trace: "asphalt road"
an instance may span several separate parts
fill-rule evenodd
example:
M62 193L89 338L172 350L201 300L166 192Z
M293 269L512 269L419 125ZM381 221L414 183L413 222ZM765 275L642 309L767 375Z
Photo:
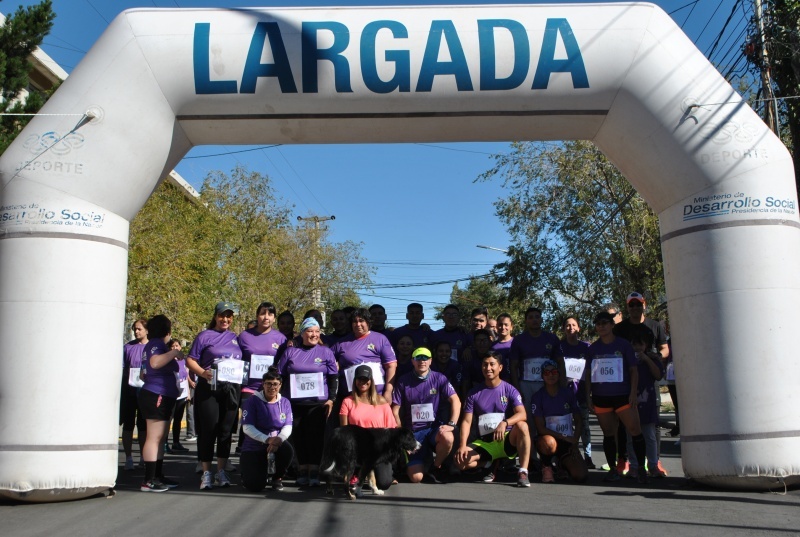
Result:
M0 503L1 534L12 536L144 536L177 537L186 535L215 536L283 535L292 536L315 535L352 537L363 534L387 536L428 535L439 537L461 537L465 535L526 535L603 536L716 535L728 537L740 535L800 535L800 491L752 492L728 492L699 486L682 476L679 447L668 437L662 442L662 463L671 475L642 486L629 479L609 484L602 481L603 471L591 471L588 483L579 486L565 481L542 485L539 474L531 474L532 486L526 490L514 487L515 475L503 476L501 482L485 484L468 477L444 485L399 483L381 497L367 492L362 500L348 501L341 488L333 498L325 495L323 488L299 489L287 480L285 491L250 494L237 484L238 472L232 473L233 487L200 492L199 479L195 472L195 445L189 455L167 455L166 473L182 482L179 488L162 494L139 492L143 470L120 471L114 495L53 504ZM600 446L599 428L593 423L593 440ZM605 460L598 451L594 462Z

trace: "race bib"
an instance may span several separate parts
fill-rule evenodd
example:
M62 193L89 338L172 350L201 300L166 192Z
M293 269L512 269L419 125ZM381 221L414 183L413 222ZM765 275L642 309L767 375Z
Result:
M666 371L666 380L669 381L675 381L674 368L674 362L670 362L667 364Z
M345 371L345 378L348 391L353 390L353 383L355 376L355 371L359 366L364 365L368 366L372 370L373 380L375 387L384 385L384 380L382 364L374 362L369 363L364 363L349 367Z
M312 397L316 398L324 396L323 379L323 372L318 372L314 373L306 373L290 374L290 398L307 398Z
M610 357L606 358L597 358L592 361L591 378L591 382L596 383L617 383L623 381L623 361L622 357Z
M266 370L274 364L275 356L265 355L258 355L255 354L251 355L249 375L249 379L262 379L263 375L268 371Z
M572 436L573 430L573 422L571 413L566 415L545 417L546 428L566 436Z
M488 413L479 416L478 421L478 425L479 435L482 436L494 433L500 422L505 419L505 413Z
M217 363L217 380L220 382L227 382L235 384L241 384L242 382L244 371L244 364L243 360L225 359Z
M178 399L183 399L188 397L189 395L189 389L188 380L184 380L180 382L179 383L179 387L181 391L181 393Z
M458 350L456 349L451 349L451 351L450 360L458 362Z
M136 368L130 367L129 374L128 385L136 388L140 388L144 385L144 381L141 378L141 368Z
M432 403L428 403L424 404L411 404L411 417L412 423L428 423L434 421L434 411Z
M527 381L542 382L541 371L542 364L549 358L526 358L523 362L523 380Z
M567 378L575 380L580 380L583 376L584 371L585 367L585 359L581 358L565 358L565 363Z

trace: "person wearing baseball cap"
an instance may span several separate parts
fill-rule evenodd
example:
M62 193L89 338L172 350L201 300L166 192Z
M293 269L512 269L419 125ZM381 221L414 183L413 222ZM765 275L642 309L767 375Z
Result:
M412 483L420 483L425 476L424 469L426 459L434 455L429 474L430 480L435 483L441 483L444 479L442 465L452 449L454 442L454 430L460 414L461 401L446 376L430 369L432 358L430 350L424 347L419 347L412 352L413 371L398 378L392 394L392 408L396 421L406 428L412 430L417 441L421 444L422 448L410 456L407 463L407 474Z
M667 343L666 332L662 324L645 316L646 306L646 299L641 293L633 292L627 296L626 303L628 313L628 317L614 326L614 334L630 341L635 335L639 335L643 332L650 332L654 341L654 348L647 350L657 352L665 359L669 356L669 351Z

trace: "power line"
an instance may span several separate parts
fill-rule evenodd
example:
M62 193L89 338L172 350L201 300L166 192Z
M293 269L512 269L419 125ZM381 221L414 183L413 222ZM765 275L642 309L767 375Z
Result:
M91 0L85 0L92 8L106 23L107 24L109 24L109 20L105 18L99 10L92 4Z
M263 146L241 150L233 151L229 151L220 153L204 155L188 156L184 157L184 160L206 158L221 156L225 156L248 152L257 151L281 146L282 144L272 144L274 145Z

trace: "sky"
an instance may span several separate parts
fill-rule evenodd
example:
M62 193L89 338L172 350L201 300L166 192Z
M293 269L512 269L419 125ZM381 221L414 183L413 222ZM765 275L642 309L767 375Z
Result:
M492 155L509 151L509 143L462 143L315 145L289 145L266 148L255 146L201 146L193 148L175 170L196 189L213 169L228 172L237 165L270 176L280 197L294 207L294 216L336 216L328 224L333 242L349 240L362 243L362 256L374 270L375 289L361 292L363 301L385 305L389 326L405 325L405 307L410 301L424 304L427 319L435 329L442 324L433 320L434 307L448 304L454 280L487 273L494 264L504 260L511 238L494 213L493 201L508 194L499 182L474 182L479 175L492 167ZM54 27L41 48L70 73L119 11L132 8L241 7L351 5L487 4L492 2L367 1L311 0L272 2L258 0L52 0L57 15ZM740 52L752 10L749 0L659 0L654 2L667 12L723 74L743 75L746 69ZM0 12L10 13L20 6L36 4L38 0L0 0ZM417 285L448 280L439 285ZM502 4L537 3L506 1ZM477 248L479 244L497 249Z

